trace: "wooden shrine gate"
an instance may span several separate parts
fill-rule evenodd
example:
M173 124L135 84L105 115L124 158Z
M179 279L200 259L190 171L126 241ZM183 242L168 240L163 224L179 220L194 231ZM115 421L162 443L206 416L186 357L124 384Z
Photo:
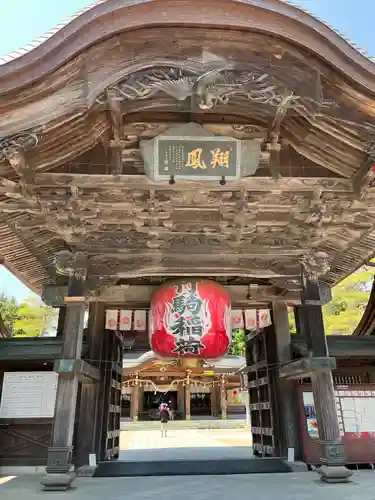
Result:
M288 2L277 0L130 1L100 0L37 48L36 44L0 59L0 78L0 260L38 294L46 287L69 287L58 307L67 310L59 352L33 359L58 374L55 411L47 413L53 422L44 483L47 487L70 487L72 464L85 464L90 453L106 461L119 455L121 338L103 329L105 304L142 310L150 306L150 293L169 279L207 277L228 288L233 309L273 307L273 323L247 342L255 453L285 458L292 447L300 458L296 378L310 377L317 408L322 461L321 474L346 481L344 445L341 441L332 373L337 367L324 335L322 286L328 290L373 258L375 242L374 112L368 105L375 93L375 65L324 24ZM286 305L300 309L297 335L306 339L308 354L293 358ZM83 317L90 302L89 328L83 333Z
M274 456L276 452L275 443L275 410L273 402L274 395L274 389L272 386L273 375L272 371L276 368L270 364L267 347L267 337L265 331L261 330L254 335L247 343L247 364L248 384L251 418L251 427L254 455Z
M271 311L271 323L265 327L248 333L246 339L246 356L251 418L251 428L254 453L261 456L287 457L289 448L293 448L295 460L302 457L299 416L296 410L298 403L296 381L280 378L281 366L292 361L291 339L289 326L288 309L285 304L273 304Z
M103 349L104 353L103 358L108 361L102 362L101 371L102 376L100 394L102 394L102 416L101 437L99 457L100 460L110 460L119 458L120 446L120 423L121 415L122 387L123 369L122 365L123 353L122 339L118 332L106 332L109 337L104 336L103 341Z

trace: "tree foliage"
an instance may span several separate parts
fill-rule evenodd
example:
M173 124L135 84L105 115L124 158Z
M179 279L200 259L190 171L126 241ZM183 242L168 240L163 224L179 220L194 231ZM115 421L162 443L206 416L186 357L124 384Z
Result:
M371 289L374 273L374 269L364 267L359 270L348 277L332 289L332 301L323 306L323 315L326 335L351 335L360 321L366 307ZM293 311L289 315L289 320L290 330L292 334L296 334L296 328Z
M37 337L50 330L57 315L54 309L46 305L36 298L29 298L19 304L13 298L9 298L4 295L0 295L0 312L7 329L13 337Z
M349 276L339 284L332 289L332 301L323 307L323 314L326 334L347 335L351 335L359 322L363 314L367 304L372 285L374 270L370 268L362 268Z
M18 305L14 298L7 298L3 293L0 297L0 313L8 332L13 333L13 322L17 319Z
M245 333L243 329L237 329L232 332L232 341L229 353L233 355L245 356L246 347L245 338Z

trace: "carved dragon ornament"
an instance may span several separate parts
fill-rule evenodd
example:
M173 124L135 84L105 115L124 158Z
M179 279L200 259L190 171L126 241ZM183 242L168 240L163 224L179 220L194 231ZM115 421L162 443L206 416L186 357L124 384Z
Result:
M247 72L228 68L227 64L220 67L209 66L202 64L192 68L173 66L160 66L136 72L126 77L114 85L110 86L105 93L97 98L97 103L106 107L108 94L115 101L135 101L151 99L159 93L167 95L178 101L183 101L192 97L200 110L208 111L217 105L227 105L232 99L247 100L256 104L267 105L278 110L274 121L279 122L291 107L300 114L307 117L315 114L315 104L319 104L319 110L323 106L329 106L333 103L323 100L317 103L310 98L296 95L276 82L269 73L256 68Z

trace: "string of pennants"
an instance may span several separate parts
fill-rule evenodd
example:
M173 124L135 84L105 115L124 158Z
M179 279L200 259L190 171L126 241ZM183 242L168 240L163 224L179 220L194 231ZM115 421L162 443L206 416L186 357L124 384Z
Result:
M106 309L105 328L109 330L130 331L146 331L148 324L148 310L130 310ZM250 309L248 310L231 310L231 318L232 330L237 329L243 329L252 330L265 328L271 324L271 317L269 309Z
M123 310L107 309L106 312L105 324L105 328L109 330L132 331L145 331L147 328L147 310Z
M267 309L249 309L247 310L231 310L231 316L232 330L237 329L255 330L264 328L271 325L272 321L270 311Z

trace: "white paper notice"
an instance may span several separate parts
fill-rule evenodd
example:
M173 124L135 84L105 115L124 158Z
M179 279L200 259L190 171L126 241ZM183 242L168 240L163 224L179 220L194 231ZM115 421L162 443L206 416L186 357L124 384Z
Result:
M132 310L120 310L120 320L119 329L122 331L131 331L132 329Z
M117 330L118 326L118 310L112 310L108 309L110 310L106 310L106 315L105 328L111 330Z
M134 330L139 331L145 331L146 329L146 311L144 310L135 310L134 317Z
M258 311L259 317L259 325L258 325L260 329L264 328L270 325L271 323L271 318L269 310L260 310Z
M232 310L231 312L231 316L232 330L236 329L240 329L244 328L244 325L243 314L242 310Z
M251 330L256 329L257 327L257 311L254 309L250 309L252 310L245 310L245 315L246 329Z
M57 372L50 372L6 372L4 375L2 392L0 406L0 418L49 418L54 416L58 376Z

